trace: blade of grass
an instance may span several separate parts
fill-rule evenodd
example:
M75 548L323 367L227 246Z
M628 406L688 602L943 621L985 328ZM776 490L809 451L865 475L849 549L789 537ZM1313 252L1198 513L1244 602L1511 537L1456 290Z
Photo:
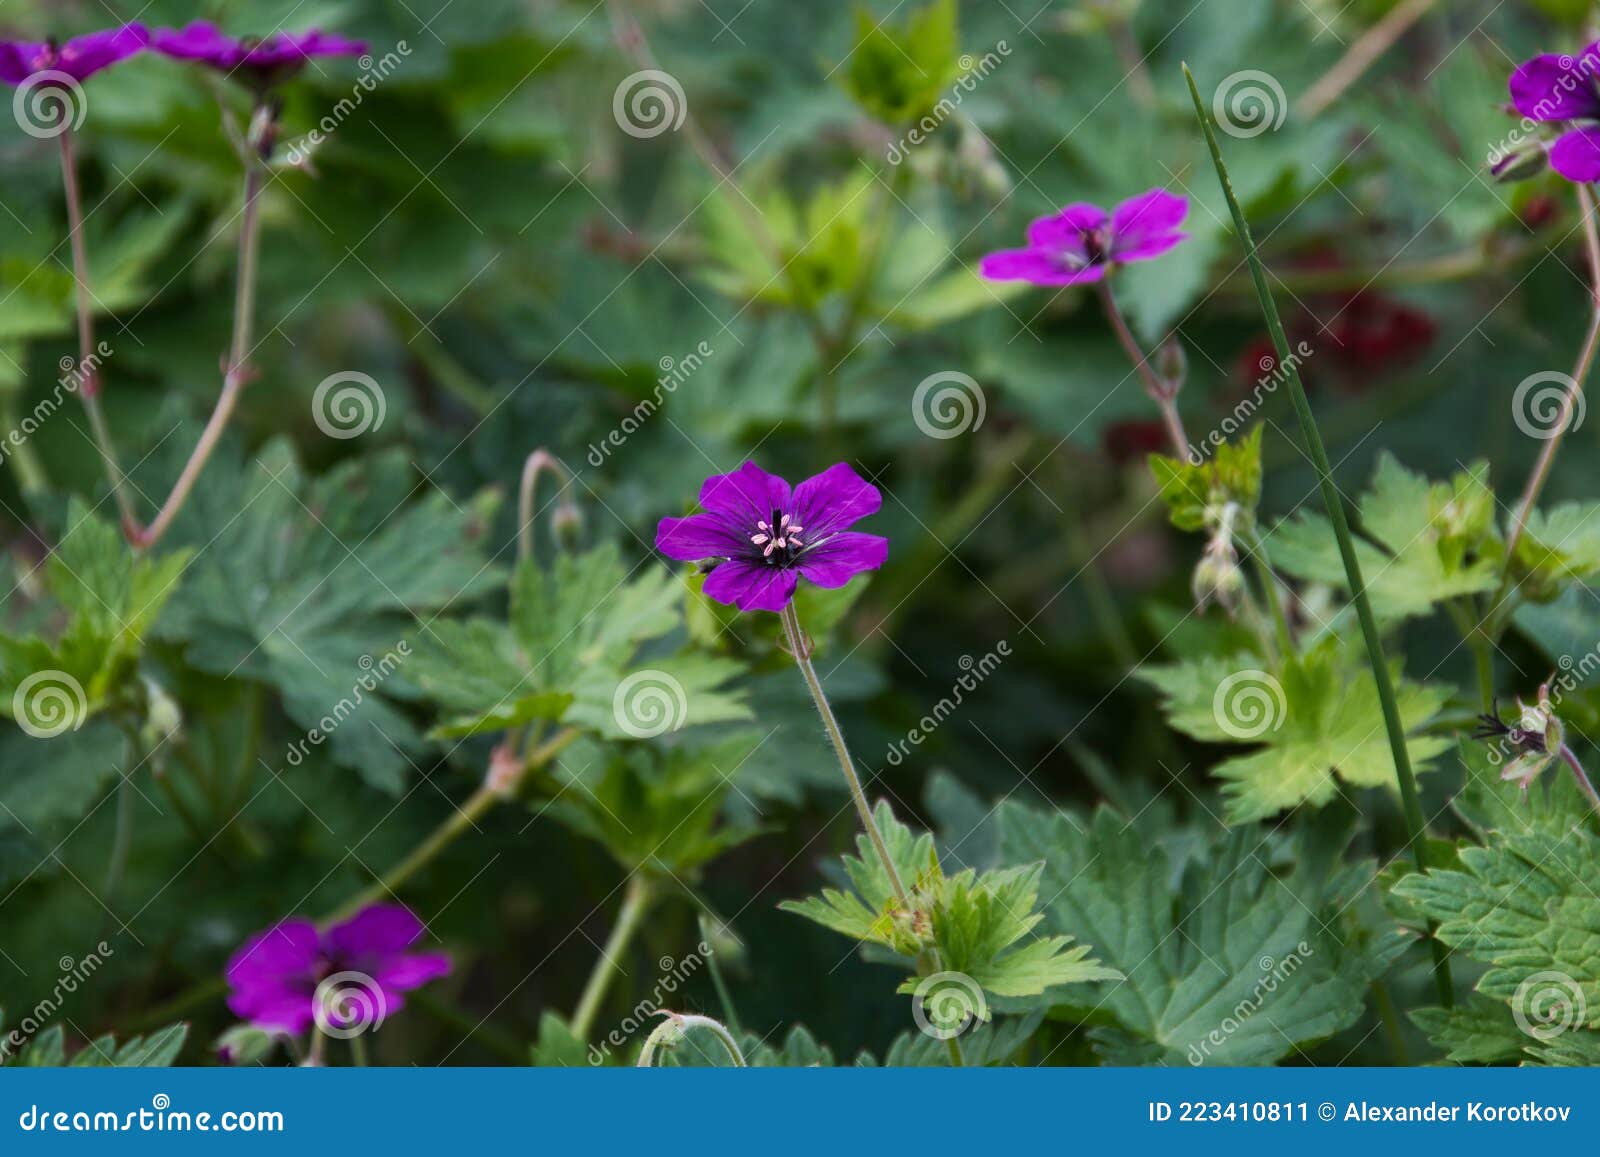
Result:
M1249 265L1256 292L1281 365L1287 368L1290 393L1302 432L1317 471L1325 507L1336 536L1352 599L1360 622L1373 678L1377 688L1399 786L1410 848L1420 871L1428 869L1424 819L1391 674L1386 662L1377 623L1369 602L1339 491L1333 479L1330 461L1301 381L1247 221L1233 191L1210 118L1187 64L1183 69L1202 130ZM1435 979L1441 1002L1448 1008L1454 1003L1447 949L1429 929Z

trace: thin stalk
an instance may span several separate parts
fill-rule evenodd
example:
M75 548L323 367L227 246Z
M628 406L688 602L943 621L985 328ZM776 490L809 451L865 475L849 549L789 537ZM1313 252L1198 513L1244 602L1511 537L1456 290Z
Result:
M1600 796L1572 749L1563 743L1559 754L1572 772L1580 787L1589 800L1597 815L1600 815Z
M1277 577L1271 566L1264 543L1258 534L1252 531L1248 534L1241 536L1257 573L1272 620L1278 648L1286 661L1297 653L1279 588Z
M1316 117L1348 89L1402 36L1436 4L1437 0L1403 0L1351 44L1338 61L1301 98L1294 110L1297 115L1308 119Z
M810 648L791 601L780 613L790 651L804 679L835 752L862 825L882 864L900 907L909 910L911 906L908 893L873 817L871 809L839 725L832 711L811 660Z
M155 520L138 535L136 544L143 549L154 545L166 532L182 508L229 423L250 376L248 361L251 350L258 262L260 222L259 201L265 170L264 159L247 164L244 182L239 252L231 346L220 396L201 436Z
M747 1067L747 1062L735 1038L728 1028L712 1018L694 1014L682 1014L661 1010L664 1019L647 1037L637 1062L637 1067L653 1067L656 1052L663 1043L677 1040L686 1029L698 1027L710 1031L724 1048L735 1067Z
M619 960L627 950L654 898L652 885L644 875L637 873L628 881L616 922L587 980L571 1022L571 1031L578 1040L587 1041L602 1002L620 965Z
M708 951L706 955L706 963L726 1021L731 1031L737 1036L741 1032L738 1015L728 987L714 951ZM715 918L703 913L698 921L703 942L709 946L712 935L712 922Z
M1534 506L1549 476L1554 459L1567 433L1600 344L1600 234L1597 230L1594 201L1586 185L1578 184L1575 188L1580 208L1591 277L1590 322L1574 369L1563 397L1556 427L1546 440L1517 505L1507 539L1506 566L1511 567L1515 550Z
M525 461L520 478L518 512L519 521L518 550L519 561L532 558L534 550L534 504L539 476L547 472L559 479L565 473L570 484L571 475L557 458L541 447L531 453Z
M122 775L118 783L114 834L101 893L102 901L107 908L111 906L124 876L131 846L134 817L134 790L131 786L132 769L126 775ZM131 769L136 761L137 749L130 738L128 745L128 762Z
M105 464L112 493L127 534L139 525L118 459L99 397L99 360L95 344L89 275L82 206L70 112L64 112L63 128L58 138L75 282L79 358L76 370L82 377L79 391L97 448Z
M18 486L24 498L32 500L46 493L49 488L49 477L36 451L30 441L23 439L12 446L7 457L16 473ZM0 422L9 430L18 430L20 426L13 394L8 390L0 394Z
M1096 286L1108 319L1118 339L1144 383L1146 392L1157 404L1176 458L1187 461L1190 454L1190 445L1176 407L1176 390L1156 373L1125 320L1108 281L1103 279Z
M1210 118L1191 72L1185 64L1184 73L1215 168L1247 258L1280 365L1287 367L1291 398L1318 475L1325 507L1336 534L1347 580L1362 629L1370 667L1379 696L1400 792L1410 848L1420 871L1428 868L1425 824L1392 679L1385 657L1376 618L1371 608L1340 495L1332 474L1332 467L1306 395L1246 219L1234 193ZM1436 936L1430 935L1436 985L1442 1005L1451 1007L1455 1001L1446 948Z

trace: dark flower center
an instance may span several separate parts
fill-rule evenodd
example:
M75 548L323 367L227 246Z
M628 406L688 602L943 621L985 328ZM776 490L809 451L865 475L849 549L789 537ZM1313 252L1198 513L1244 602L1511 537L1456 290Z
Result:
M805 546L799 536L804 529L788 515L775 508L771 511L770 520L757 520L755 532L749 536L751 543L760 550L764 559L769 565L787 566L795 561Z

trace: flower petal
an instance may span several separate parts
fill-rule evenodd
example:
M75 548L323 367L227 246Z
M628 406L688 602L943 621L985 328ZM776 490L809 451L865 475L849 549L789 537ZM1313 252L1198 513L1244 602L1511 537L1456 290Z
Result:
M287 977L310 976L320 955L320 941L315 925L306 918L291 918L254 935L235 953L228 963L225 973L229 985L238 990L276 986Z
M798 581L795 572L790 568L738 559L721 563L706 577L702 590L706 596L744 611L761 610L777 612L782 610L791 600Z
M832 589L843 586L857 574L880 568L887 558L888 540L882 536L846 531L837 534L802 553L796 567L806 579L820 587Z
M789 505L790 487L782 478L768 473L751 461L746 461L732 473L709 477L700 489L699 502L706 511L733 519L737 524L754 526L756 521L769 519L774 509L786 509Z
M656 549L668 557L676 560L693 562L711 558L728 557L750 548L749 531L743 529L754 524L744 523L738 527L732 526L724 515L698 514L681 518L664 518L659 521L656 539Z
M1572 130L1562 135L1550 149L1549 157L1552 168L1570 181L1585 183L1600 180L1600 127L1591 126Z
M802 482L795 488L790 508L794 520L802 529L800 533L803 541L809 543L850 526L860 519L875 513L881 508L881 495L878 489L862 478L849 463L840 462L821 473Z
M1188 199L1159 188L1154 188L1118 205L1113 214L1112 256L1119 261L1141 260L1156 256L1169 250L1187 235L1176 232L1189 211Z
M1058 214L1033 221L1027 230L1027 241L1032 248L1076 254L1080 257L1088 256L1082 235L1103 227L1109 221L1106 212L1097 206L1087 203L1074 203L1063 208Z
M258 994L231 994L227 1000L228 1008L242 1019L263 1029L298 1036L314 1023L314 996L309 986L305 991L293 992L285 990L266 998Z
M1105 266L1101 264L1089 265L1079 269L1068 268L1061 259L1039 250L1026 249L1001 251L985 256L980 263L979 272L986 278L997 281L1020 280L1043 286L1059 286L1097 281L1104 275Z
M1513 104L1519 113L1535 121L1551 121L1600 116L1600 92L1595 83L1596 70L1600 68L1600 44L1591 44L1577 57L1548 54L1537 56L1519 65L1510 78L1508 85Z
M423 923L407 908L401 905L379 904L366 907L351 918L328 929L323 938L330 955L344 963L358 957L371 957L379 960L402 953L423 936Z
M391 961L380 969L374 979L384 990L408 991L438 978L448 975L452 968L451 958L445 953L422 953L402 956Z

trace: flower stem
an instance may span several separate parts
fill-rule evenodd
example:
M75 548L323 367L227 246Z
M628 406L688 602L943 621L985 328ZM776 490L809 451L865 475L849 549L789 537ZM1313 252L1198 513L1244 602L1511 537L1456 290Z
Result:
M1241 537L1250 556L1263 590L1273 622L1276 642L1284 660L1289 660L1297 653L1279 588L1277 577L1271 566L1264 543L1258 534L1252 531Z
M1176 406L1176 389L1158 375L1143 352L1120 310L1109 282L1103 278L1096 286L1107 316L1118 339L1145 384L1146 393L1156 402L1176 457L1181 461L1189 459L1190 445Z
M653 889L648 879L641 873L636 873L628 881L616 922L587 980L570 1025L574 1037L586 1042L602 1002L620 965L619 959L626 951L654 899Z
M832 711L811 660L811 650L791 601L780 613L790 651L804 679L835 752L863 827L883 866L898 903L905 909L910 909L909 895L873 817L871 809L839 725Z
M1437 0L1402 0L1353 42L1341 57L1303 96L1294 109L1298 117L1313 119L1329 106L1365 73L1371 65L1433 7Z
M70 116L68 114L58 137L74 273L79 357L76 372L82 376L79 391L95 443L105 465L112 493L120 515L125 533L130 533L138 524L100 400L99 359L95 345L89 275L81 196Z
M1576 755L1568 745L1562 744L1560 752L1560 756L1572 772L1582 790L1589 800L1597 815L1600 815L1600 795L1587 775Z
M656 1052L663 1043L680 1037L686 1029L698 1027L710 1031L722 1045L735 1067L748 1067L746 1060L732 1033L718 1021L706 1016L694 1014L680 1014L664 1010L660 1010L665 1019L652 1031L646 1039L637 1062L637 1067L653 1067Z
M136 545L143 549L152 546L164 535L183 506L226 429L248 380L255 304L260 228L259 200L266 168L264 155L247 163L244 182L232 338L221 393L202 433L171 492L154 521L137 535ZM255 138L269 142L275 129L265 105L256 116L266 127L253 130Z
M1377 688L1400 792L1409 845L1420 871L1428 868L1428 855L1422 811L1392 677L1384 653L1378 625L1369 600L1329 458L1289 348L1288 342L1246 219L1232 188L1211 121L1192 74L1185 64L1184 71L1191 95L1219 180L1247 258L1280 365L1287 367L1291 398L1318 475L1326 510L1335 532L1347 580L1361 626L1372 676ZM1442 1005L1453 1006L1454 993L1446 950L1429 928L1435 980Z
M1597 231L1594 201L1587 185L1575 185L1584 232L1591 278L1590 293L1591 316L1585 338L1563 399L1555 429L1546 440L1517 505L1507 540L1506 567L1511 567L1515 550L1534 506L1548 478L1555 457L1567 433L1600 344L1600 235Z

